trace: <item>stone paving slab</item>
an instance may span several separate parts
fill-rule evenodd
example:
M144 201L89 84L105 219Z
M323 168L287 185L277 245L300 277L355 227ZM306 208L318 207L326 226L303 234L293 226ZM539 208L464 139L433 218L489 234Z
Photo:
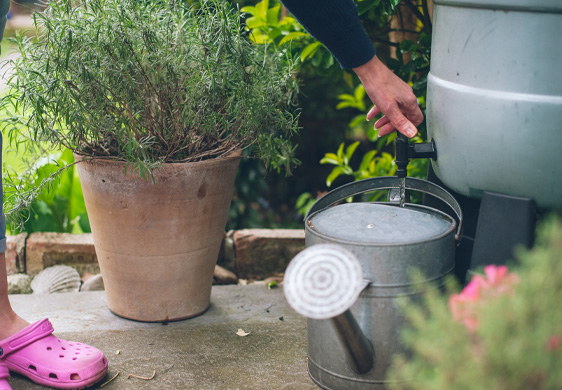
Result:
M30 322L49 317L55 328L55 334L62 338L91 344L101 349L109 359L109 372L105 379L92 388L113 390L132 389L245 389L317 389L308 376L306 368L306 320L297 314L287 305L281 287L269 290L263 285L242 286L213 286L211 306L203 315L187 320L167 323L143 323L127 320L114 315L107 309L105 292L62 293L47 295L12 295L10 299L15 310ZM20 376L13 375L10 382L14 390L38 390L43 388ZM149 378L155 370L156 374L152 380L127 379L129 373ZM245 338L236 335L238 328L250 333ZM121 372L114 380L102 387L100 386L113 377L117 371Z

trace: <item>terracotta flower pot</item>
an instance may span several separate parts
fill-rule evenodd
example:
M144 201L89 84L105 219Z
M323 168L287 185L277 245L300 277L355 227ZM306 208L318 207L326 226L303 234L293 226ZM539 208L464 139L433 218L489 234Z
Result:
M193 163L181 163L165 164L153 172L155 181L141 179L137 171L134 175L130 166L125 176L125 163L105 160L84 161L77 165L94 240L95 248L104 282L109 309L115 314L130 319L153 322L177 320L192 317L203 313L209 306L213 272L223 236L233 192L235 178L240 159L240 152L229 157Z

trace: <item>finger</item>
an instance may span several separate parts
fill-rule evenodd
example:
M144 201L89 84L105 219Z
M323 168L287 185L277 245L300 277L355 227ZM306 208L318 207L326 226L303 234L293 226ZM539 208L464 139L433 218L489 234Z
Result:
M390 121L387 116L383 116L383 117L379 119L379 120L375 122L374 126L377 130L378 129L390 122Z
M396 130L394 126L393 126L391 122L389 122L379 128L378 129L378 137L382 137L395 131Z
M366 118L368 121L374 118L379 114L382 112L380 110L376 105L372 107L367 114Z
M400 111L397 107L393 107L393 108L389 110L385 113L388 117L393 126L401 133L405 135L410 138L414 137L417 133L417 129Z

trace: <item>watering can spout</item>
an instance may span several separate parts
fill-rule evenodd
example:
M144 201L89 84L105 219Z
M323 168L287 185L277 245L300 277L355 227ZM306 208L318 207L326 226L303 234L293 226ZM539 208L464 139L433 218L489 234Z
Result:
M362 330L349 309L342 314L331 319L347 357L347 359L352 369L359 374L364 374L370 371L374 365L374 351L371 343Z
M340 246L329 244L321 244L309 247L302 251L291 261L285 273L284 284L284 291L288 302L299 314L312 319L329 319L339 339L350 366L357 374L365 374L373 368L375 355L372 344L363 331L350 309L369 282L364 280L360 263L352 253Z

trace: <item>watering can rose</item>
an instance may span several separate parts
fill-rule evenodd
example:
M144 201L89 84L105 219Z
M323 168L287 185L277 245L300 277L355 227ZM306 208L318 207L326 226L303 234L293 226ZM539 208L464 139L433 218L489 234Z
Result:
M474 332L478 329L479 319L479 309L489 301L505 294L510 295L515 295L515 290L514 286L519 282L519 277L513 273L508 273L507 266L501 266L489 265L484 268L485 276L479 275L475 275L467 286L458 294L451 295L448 302L452 314L455 321L463 322L465 326L469 331Z

